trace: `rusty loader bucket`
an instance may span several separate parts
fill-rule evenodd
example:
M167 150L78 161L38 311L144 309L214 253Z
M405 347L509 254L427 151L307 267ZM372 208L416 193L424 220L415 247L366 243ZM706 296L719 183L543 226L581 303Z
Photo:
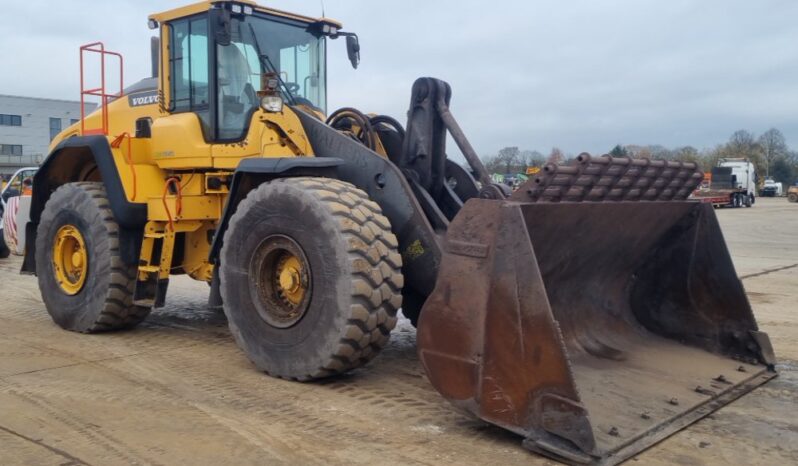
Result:
M743 287L736 274L712 206L685 200L701 178L694 164L582 156L571 166L550 165L506 200L470 199L448 227L438 281L421 314L418 330L419 355L431 383L450 401L484 420L524 436L525 448L570 464L614 464L632 456L774 377L774 355L766 334L759 332Z

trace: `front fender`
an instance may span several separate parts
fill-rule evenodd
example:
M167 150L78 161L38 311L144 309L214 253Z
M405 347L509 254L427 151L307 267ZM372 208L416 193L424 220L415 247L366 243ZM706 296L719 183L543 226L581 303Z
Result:
M34 188L31 201L29 221L19 227L24 230L28 239L22 273L35 273L35 238L42 211L53 192L63 184L81 181L87 167L96 166L106 190L110 207L120 228L120 240L121 254L125 263L137 264L141 232L147 220L147 204L129 202L126 194L106 136L96 136L75 136L63 140L53 149L35 175L33 181Z
M65 139L55 147L34 176L34 189L31 207L31 222L38 224L41 213L52 192L60 186L67 183L81 181L80 176L87 163L92 163L96 165L106 189L111 209L118 224L124 228L142 228L147 219L147 204L128 202L117 167L114 161L109 142L105 136L76 136Z
M337 178L337 168L345 163L342 159L333 157L318 158L314 157L281 157L279 158L257 158L245 159L240 162L234 173L223 215L215 232L209 256L210 262L216 263L222 246L224 234L231 218L241 200L243 200L250 191L265 182L278 178L305 176L311 176Z

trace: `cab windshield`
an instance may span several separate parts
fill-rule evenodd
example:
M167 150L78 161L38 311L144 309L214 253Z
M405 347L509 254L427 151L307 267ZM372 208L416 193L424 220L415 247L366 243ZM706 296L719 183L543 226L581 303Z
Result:
M240 136L253 111L259 107L259 100L255 92L261 89L261 79L264 74L273 73L280 77L280 90L287 104L302 104L314 107L326 114L325 75L325 42L323 36L309 32L306 24L300 26L258 16L250 15L233 18L231 22L231 40L229 45L217 45L217 71L219 118L218 126L220 139L232 139Z
M286 104L311 106L326 114L325 37L313 31L310 25L276 17L256 14L250 15L233 15L230 21L230 40L220 44L214 40L214 28L210 26L208 14L171 21L170 52L170 78L171 89L170 112L193 112L198 115L206 135L216 141L240 140L244 137L253 114L259 107L258 91L262 89L262 75L269 73L279 76L280 90ZM211 111L213 100L216 104L215 116ZM213 51L216 55L215 62L208 57Z

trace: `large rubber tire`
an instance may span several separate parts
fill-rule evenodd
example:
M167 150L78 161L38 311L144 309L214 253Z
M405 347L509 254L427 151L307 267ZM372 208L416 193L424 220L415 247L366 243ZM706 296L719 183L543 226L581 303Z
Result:
M119 227L114 218L102 183L88 182L63 184L51 196L44 208L37 231L35 260L39 286L45 306L55 323L67 330L85 333L91 333L130 328L141 322L149 314L150 308L132 305L137 266L125 264L120 257L119 242ZM53 247L57 232L66 225L70 225L76 228L83 237L88 258L88 263L85 282L79 292L73 295L65 293L58 284L53 266Z
M7 244L5 240L5 235L6 233L4 229L4 209L1 203L0 206L0 259L4 259L10 257L11 251Z
M10 250L6 244L4 237L3 231L4 230L0 229L0 259L4 259L9 257L10 255ZM0 215L0 221L2 221L2 215Z
M400 306L403 279L397 241L379 206L353 185L332 179L302 177L276 180L256 188L239 204L225 234L220 266L221 292L224 310L232 333L237 343L258 368L275 377L304 381L342 373L367 363L386 345L397 320L396 313ZM300 248L309 267L309 301L298 321L281 328L270 323L258 312L266 307L251 272L257 252L274 237L288 237Z
M744 203L745 207L749 208L752 207L753 203L753 195L751 194L747 194L745 195L744 196Z
M798 202L798 194L794 193L790 193L788 196L788 201L793 203Z

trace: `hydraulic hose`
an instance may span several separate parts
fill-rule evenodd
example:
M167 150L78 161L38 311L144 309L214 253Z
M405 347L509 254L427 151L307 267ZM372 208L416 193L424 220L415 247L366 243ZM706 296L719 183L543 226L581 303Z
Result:
M353 137L371 150L376 150L377 138L368 116L356 109L348 107L344 107L336 111L329 116L326 123L335 129L339 131L349 132Z

